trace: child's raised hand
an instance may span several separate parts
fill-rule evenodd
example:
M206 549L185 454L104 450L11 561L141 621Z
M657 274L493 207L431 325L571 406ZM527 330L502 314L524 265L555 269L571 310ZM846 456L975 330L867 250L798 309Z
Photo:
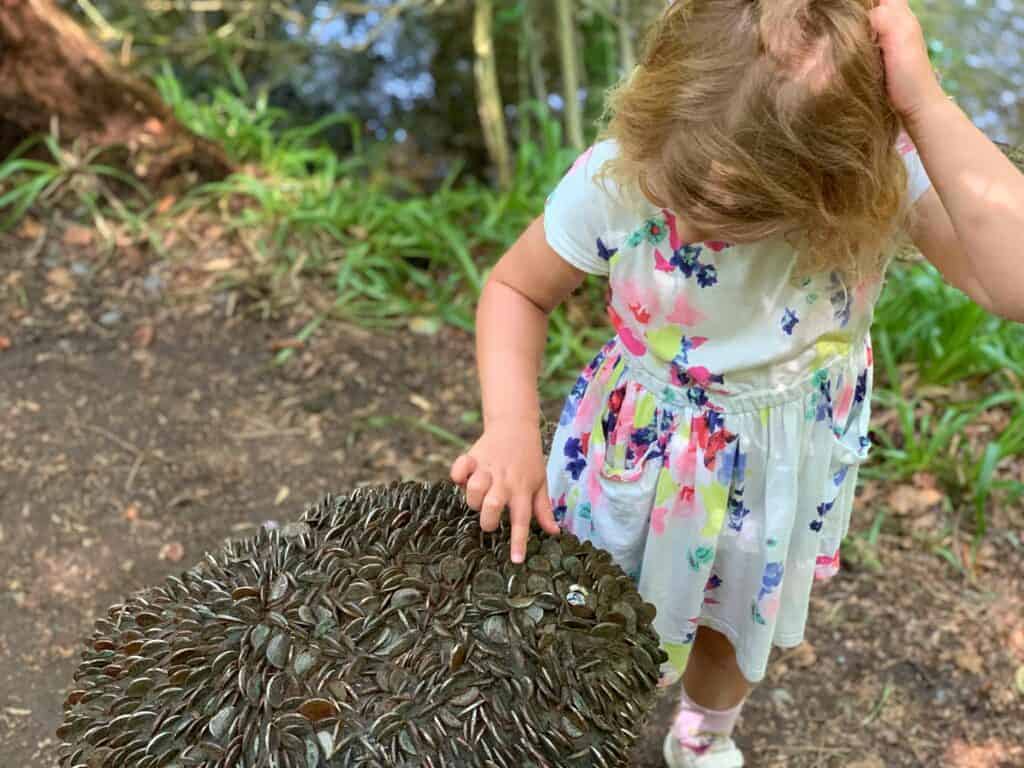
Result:
M909 6L908 0L879 0L879 5L871 12L871 20L883 53L888 93L894 107L904 119L909 119L934 102L947 100L929 60L925 39L920 23Z
M472 448L453 463L450 476L455 483L465 488L468 506L480 512L480 527L486 531L496 531L506 505L510 509L511 531L511 556L514 563L523 562L532 517L536 517L541 527L550 534L557 534L560 528L554 519L548 494L539 429L517 426L488 428Z

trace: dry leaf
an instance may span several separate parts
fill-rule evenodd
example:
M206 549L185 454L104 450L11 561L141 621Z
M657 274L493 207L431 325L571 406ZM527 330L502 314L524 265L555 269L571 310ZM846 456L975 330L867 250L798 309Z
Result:
M164 124L158 119L154 117L151 117L144 122L143 129L147 132L154 135L158 135L164 133Z
M177 199L175 195L165 195L157 204L155 209L156 213L161 215L167 213L175 203Z
M412 404L421 410L427 412L431 412L433 409L433 405L425 398L417 394L412 394L409 399Z
M11 337L0 335L0 352L8 349L12 346L12 342L10 338Z
M348 233L358 240L366 240L369 235L369 231L363 226L356 225L349 228Z
M941 492L933 488L922 488L905 485L898 487L889 494L888 499L889 505L897 515L901 515L922 512L940 504L944 497Z
M92 228L77 225L73 225L64 231L63 240L63 244L71 246L85 246L91 244L93 241L95 233Z
M126 520L132 522L137 520L139 516L139 510L137 506L133 504L131 504L123 511L122 516Z
M204 233L205 239L209 242L219 240L223 235L225 230L223 226L215 224L207 228Z
M799 668L807 668L816 664L817 660L817 656L814 646L810 643L805 641L792 651L792 661L794 665Z
M279 490L275 498L275 505L279 505L285 501L291 492L287 486L282 486Z
M50 284L60 288L69 289L73 287L74 281L72 276L68 269L60 267L48 270L46 278Z
M236 266L235 260L229 257L221 257L206 263L203 268L208 272L221 272L230 270Z
M45 230L41 223L37 220L32 218L23 219L16 232L18 238L30 240L36 240L43 234Z
M956 656L956 662L959 667L965 671L980 676L983 674L983 660L979 654L973 649L967 649Z
M885 768L885 763L878 757L873 755L868 757L862 758L853 762L847 763L847 768Z
M275 352L287 349L300 349L304 347L304 343L302 340L295 338L286 338L282 339L271 340L270 345L270 349Z
M176 563L182 560L185 554L183 545L180 542L175 541L164 544L159 553L159 559L162 560Z
M147 323L139 326L134 332L132 338L132 345L140 349L149 347L153 340L155 331L153 326Z
M441 327L440 319L428 317L414 317L409 320L408 325L410 330L417 335L432 336L437 334Z

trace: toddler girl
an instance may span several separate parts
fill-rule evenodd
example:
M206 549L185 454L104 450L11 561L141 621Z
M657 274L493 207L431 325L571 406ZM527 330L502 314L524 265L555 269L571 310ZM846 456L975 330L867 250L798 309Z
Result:
M835 575L855 493L858 467L867 456L872 357L869 327L895 237L904 230L950 281L991 312L1024 320L1024 178L944 95L930 67L920 26L904 0L743 0L679 0L669 5L651 31L641 64L612 95L607 138L583 155L554 191L543 214L499 262L486 285L478 310L478 353L485 433L451 468L486 530L495 529L506 506L511 512L513 560L522 561L531 514L548 533L564 529L609 551L658 610L656 627L684 684L680 709L663 748L667 765L733 768L744 762L730 735L750 687L763 678L771 646L793 647L803 640L812 583ZM590 273L609 279L608 314L616 333L584 370L565 405L546 472L541 450L537 380L549 313Z

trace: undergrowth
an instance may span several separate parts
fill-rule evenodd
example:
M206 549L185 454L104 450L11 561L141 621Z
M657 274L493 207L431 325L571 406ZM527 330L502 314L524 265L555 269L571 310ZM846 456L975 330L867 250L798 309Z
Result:
M559 125L540 105L527 108L527 140L519 147L514 183L502 192L454 170L435 189L424 192L382 170L374 159L376 148L362 143L358 124L340 115L306 127L288 127L288 114L272 108L264 97L249 94L242 78L235 77L235 90L218 89L202 101L188 97L168 67L157 78L161 93L187 127L222 144L240 171L225 180L192 189L161 214L168 223L192 209L214 211L225 228L247 236L259 267L256 273L269 285L304 283L330 289L331 305L306 326L311 333L329 313L379 326L406 323L413 317L433 319L468 330L472 328L475 301L491 264L543 208L545 198L574 158L565 146ZM1024 485L999 473L999 468L1024 455L1024 327L995 320L945 283L932 267L899 265L894 269L878 312L874 334L879 373L878 402L896 414L895 427L880 433L876 460L868 472L891 478L907 478L925 469L940 478L950 492L975 506L977 532L985 531L985 513L992 491L1021 495ZM157 214L143 189L129 199L123 191L132 181L94 154L75 159L49 137L41 140L51 160L30 159L20 150L0 165L0 228L11 228L33 205L52 205L71 193L98 224L114 218L138 233L150 229ZM572 316L561 308L552 317L544 382L545 394L557 394L609 332L598 319L600 287L588 282ZM324 129L348 125L357 150L343 159L319 139ZM998 435L986 440L980 427L995 412L1000 414ZM118 182L122 194L114 194L107 183Z

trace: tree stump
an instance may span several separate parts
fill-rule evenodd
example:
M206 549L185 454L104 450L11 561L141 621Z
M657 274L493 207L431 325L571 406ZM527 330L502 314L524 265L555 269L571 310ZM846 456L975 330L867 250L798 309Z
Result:
M223 178L232 167L220 146L191 132L179 122L151 84L117 65L111 56L51 0L0 0L0 156L4 156L20 141L33 133L48 132L55 119L62 140L72 140L90 146L121 145L128 151L130 168L141 180L152 183L183 171L194 170L203 179Z

